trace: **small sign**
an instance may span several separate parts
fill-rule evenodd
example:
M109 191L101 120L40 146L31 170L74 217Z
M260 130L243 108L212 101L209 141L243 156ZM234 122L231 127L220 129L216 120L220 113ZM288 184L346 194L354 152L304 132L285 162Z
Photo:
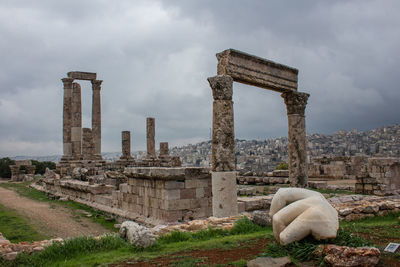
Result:
M385 249L383 250L386 252L388 252L395 253L396 251L400 246L400 244L398 243L389 243Z

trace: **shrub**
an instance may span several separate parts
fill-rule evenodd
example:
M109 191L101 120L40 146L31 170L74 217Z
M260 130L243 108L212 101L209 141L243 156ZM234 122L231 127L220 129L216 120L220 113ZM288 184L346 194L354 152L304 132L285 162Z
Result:
M9 167L10 165L14 165L15 163L15 162L7 157L5 158L1 158L0 161L0 178L11 178L11 171Z
M283 162L279 164L280 165L275 166L275 170L288 170L288 164Z

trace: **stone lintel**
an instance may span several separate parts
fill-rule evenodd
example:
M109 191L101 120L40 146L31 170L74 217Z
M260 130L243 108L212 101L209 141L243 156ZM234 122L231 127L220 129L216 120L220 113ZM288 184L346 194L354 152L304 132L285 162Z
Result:
M72 72L68 72L67 74L69 78L80 80L96 80L97 76L97 74L95 73L88 72L74 71L70 71Z
M294 68L279 64L272 61L255 56L233 49L228 49L218 54L217 53L218 65L217 71L218 75L228 75L232 77L234 81L246 84L276 91L278 92L297 91L298 83L298 70Z

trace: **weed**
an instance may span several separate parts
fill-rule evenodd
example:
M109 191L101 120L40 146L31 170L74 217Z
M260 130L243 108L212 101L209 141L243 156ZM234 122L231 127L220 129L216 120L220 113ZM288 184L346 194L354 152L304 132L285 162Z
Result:
M182 267L189 267L196 266L200 263L205 261L204 260L203 258L195 258L188 256L184 256L179 259L179 260L171 262L171 266Z
M234 235L237 234L242 234L256 232L260 231L263 229L262 227L255 224L247 217L243 216L244 217L239 218L234 224L233 228L230 231L230 233Z

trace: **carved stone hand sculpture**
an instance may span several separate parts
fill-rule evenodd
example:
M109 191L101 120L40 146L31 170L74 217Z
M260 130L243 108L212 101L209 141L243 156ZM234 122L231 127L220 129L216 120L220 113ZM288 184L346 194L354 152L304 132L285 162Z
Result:
M317 192L301 188L280 188L275 195L271 204L270 213L273 223L273 230L275 238L282 245L286 245L304 238L310 234L317 239L335 238L336 237L339 224L337 211L330 205L323 195Z

